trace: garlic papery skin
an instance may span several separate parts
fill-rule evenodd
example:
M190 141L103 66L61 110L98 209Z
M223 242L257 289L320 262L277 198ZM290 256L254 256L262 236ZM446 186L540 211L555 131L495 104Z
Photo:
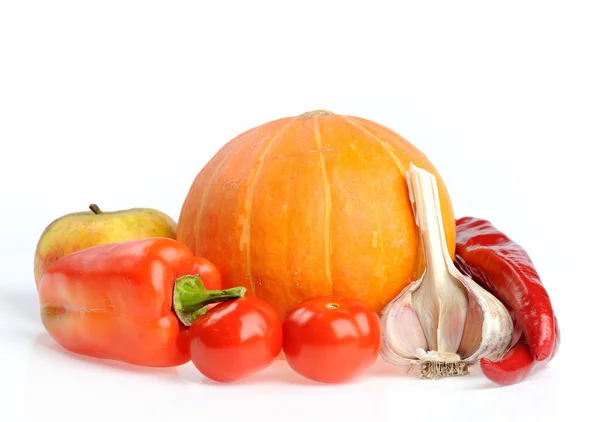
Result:
M513 335L513 323L509 312L498 299L456 268L448 252L439 200L437 181L434 175L412 164L406 174L415 220L420 232L426 260L426 268L421 278L413 282L385 307L381 315L382 331L382 342L381 355L384 360L397 365L420 365L422 378L431 379L468 374L468 366L483 358L498 360L509 350Z

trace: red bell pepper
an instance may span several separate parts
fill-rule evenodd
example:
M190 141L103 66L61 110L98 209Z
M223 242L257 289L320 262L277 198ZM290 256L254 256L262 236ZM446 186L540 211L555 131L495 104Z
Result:
M195 257L187 247L176 240L164 238L151 238L101 245L76 252L62 258L50 266L40 282L39 295L43 325L56 342L71 352L98 358L116 360L137 365L155 367L168 367L184 364L190 360L190 347L187 328L196 317L206 312L208 304L243 296L246 292L242 286L224 290L206 290L202 281L210 283L209 288L220 289L220 277L215 267L204 259Z

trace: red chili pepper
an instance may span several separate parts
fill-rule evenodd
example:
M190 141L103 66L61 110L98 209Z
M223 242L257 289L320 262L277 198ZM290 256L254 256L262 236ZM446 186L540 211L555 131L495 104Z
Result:
M187 327L195 317L206 312L208 304L243 296L246 290L240 287L224 290L206 290L201 280L206 280L210 288L220 289L220 277L214 266L206 260L194 257L191 251L180 242L165 238L151 238L102 245L79 251L63 257L49 268L41 280L39 288L42 321L49 334L61 345L72 352L98 358L117 360L142 366L163 367L182 365L190 360L190 348Z
M559 331L556 332L556 343L551 356L543 361L537 361L533 359L523 335L516 344L514 344L504 357L498 361L493 361L486 359L480 360L480 366L483 374L489 379L499 384L508 385L520 382L530 373L542 365L551 361L559 349L560 337ZM558 331L558 325L555 321L555 326Z
M456 221L456 266L497 297L515 316L516 325L523 331L522 337L500 361L481 360L481 366L484 374L496 382L503 384L519 382L535 367L542 362L547 362L555 356L560 342L560 333L548 293L542 284L539 276L529 256L523 248L497 229L489 221L471 217L464 217Z
M501 361L495 362L485 359L480 360L480 366L485 376L489 379L499 384L508 385L522 381L533 369L535 362L523 337L506 354Z

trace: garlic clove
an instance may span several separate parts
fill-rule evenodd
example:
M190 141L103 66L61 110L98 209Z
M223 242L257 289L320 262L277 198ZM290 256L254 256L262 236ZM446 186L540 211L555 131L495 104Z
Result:
M421 288L413 293L413 305L423 328L430 349L442 352L456 352L460 345L466 318L468 299L465 289L456 281L445 275L446 280L434 289L426 287L436 283L423 283ZM425 271L423 279L426 280L431 276ZM435 280L440 280L439 275Z
M501 359L509 349L511 345L513 337L513 323L511 315L501 302L489 292L481 287L470 278L463 275L455 268L455 276L461 278L465 286L480 307L483 320L481 324L481 341L477 350L469 355L466 355L463 360L469 364L474 363L484 357L489 360L494 361Z
M382 319L382 329L383 337L382 348L387 352L382 354L383 358L393 363L407 363L418 358L417 351L420 349L427 349L428 345L418 317L411 303L411 297L412 291L410 287L415 288L419 286L413 285L408 288L404 293L389 303L383 313L387 316Z
M482 341L482 330L484 318L482 309L477 300L471 295L469 295L469 299L465 325L462 338L458 350L458 354L462 356L469 356L474 355L479 348Z

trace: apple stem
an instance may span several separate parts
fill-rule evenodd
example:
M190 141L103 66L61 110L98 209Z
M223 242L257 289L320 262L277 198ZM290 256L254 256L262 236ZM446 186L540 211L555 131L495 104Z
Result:
M90 210L96 214L101 214L103 213L98 206L99 205L93 204L92 203L89 207Z

